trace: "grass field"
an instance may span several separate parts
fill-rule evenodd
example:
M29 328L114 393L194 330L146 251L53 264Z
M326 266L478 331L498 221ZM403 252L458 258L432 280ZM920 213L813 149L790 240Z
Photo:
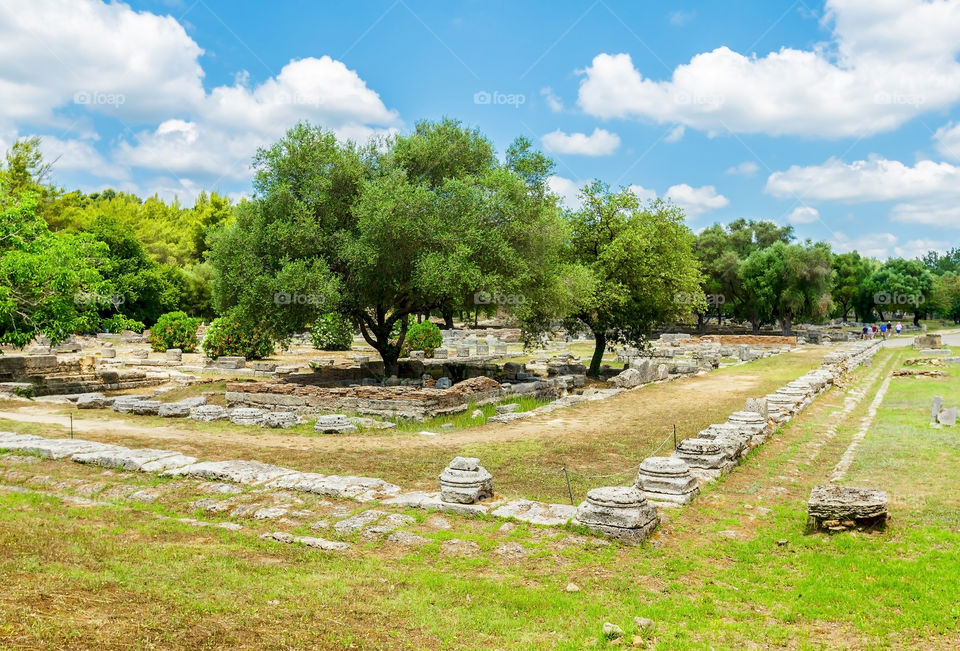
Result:
M418 520L408 529L428 539L419 549L351 537L352 550L337 554L259 540L257 534L280 526L244 519L241 532L194 526L172 519L187 515L213 521L226 518L197 512L190 505L210 487L42 460L3 459L2 484L29 492L0 491L0 568L6 588L0 592L0 645L35 648L343 648L578 648L607 645L599 630L606 620L624 628L625 642L659 648L956 648L960 643L960 527L957 516L960 490L952 480L960 455L960 432L927 426L931 396L943 395L949 405L960 401L960 371L951 368L948 378L895 379L859 447L844 483L884 488L892 497L890 525L884 531L833 535L805 533L805 500L813 484L824 483L863 422L876 389L909 351L883 351L872 367L859 370L846 387L831 390L732 473L683 510L667 511L655 536L639 548L624 547L575 531L409 511ZM149 504L111 498L121 486L159 491L161 497ZM654 619L654 628L639 632L632 622L635 615ZM843 419L837 416L847 397L862 397ZM345 502L327 506L307 501L304 509L357 508ZM70 503L65 497L82 495L105 504ZM263 501L266 497L250 489L242 498ZM581 590L565 591L571 581Z

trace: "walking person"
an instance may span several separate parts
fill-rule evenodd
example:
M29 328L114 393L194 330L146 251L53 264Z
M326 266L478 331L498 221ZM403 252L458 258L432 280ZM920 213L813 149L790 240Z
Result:
M896 326L896 335L899 337L902 331L903 327L902 322L898 322Z

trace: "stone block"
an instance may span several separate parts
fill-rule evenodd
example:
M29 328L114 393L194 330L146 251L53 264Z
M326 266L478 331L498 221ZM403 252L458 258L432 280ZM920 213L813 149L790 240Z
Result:
M167 361L181 362L182 358L182 350L178 348L172 348L165 351Z
M78 409L89 409L106 408L112 405L116 398L108 398L100 393L85 393L87 394L82 394L77 398L76 405Z
M233 424L247 426L260 425L266 411L256 408L238 407L227 410L228 418Z
M656 503L664 503L674 505L681 505L689 503L699 492L698 484L696 478L691 474L689 466L683 461L675 457L649 457L642 462L635 483L636 487L643 492L647 500Z
M489 345L485 343L478 343L476 346L476 355L489 355Z
M630 544L640 544L660 522L655 506L647 501L643 492L634 486L624 487L598 487L588 491L586 499L577 509L577 521L594 531Z
M246 358L239 356L219 356L214 361L214 367L222 369L238 369L245 368L246 364Z
M284 429L298 425L300 420L297 414L293 412L269 412L264 415L261 424L263 427Z
M769 412L766 398L748 398L745 404L744 411L757 413L766 421L769 417Z
M456 351L458 358L466 358L470 357L470 346L457 346Z
M209 422L213 421L226 420L228 417L227 411L222 407L217 405L203 405L190 409L189 418L203 422Z
M825 521L864 521L873 522L886 520L889 500L886 492L874 489L828 485L813 487L808 502L808 515L818 526Z
M938 422L939 424L952 427L956 425L958 410L957 406L941 410L937 417Z
M439 477L442 501L460 504L472 504L493 496L493 479L491 474L480 465L479 459L468 457L455 457Z
M358 429L356 425L350 422L347 416L340 414L327 414L318 417L314 427L314 431L325 434L339 434L356 432Z
M933 401L930 417L930 423L935 425L938 421L938 417L941 411L943 403L943 400L941 396L934 396Z
M101 351L101 357L105 359L111 359L116 358L117 354L116 349L112 348L103 348Z
M250 366L255 372L270 373L277 371L279 365L275 362L262 361L261 360L250 362Z
M452 380L448 377L440 377L437 381L434 388L443 390L451 388L453 384Z

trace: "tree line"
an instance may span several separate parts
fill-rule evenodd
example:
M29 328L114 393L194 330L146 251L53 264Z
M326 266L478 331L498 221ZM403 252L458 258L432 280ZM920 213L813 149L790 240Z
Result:
M254 196L235 205L220 195L202 193L191 207L109 190L90 194L57 188L49 182L51 166L42 160L37 139L19 140L7 154L0 175L0 342L23 346L41 332L55 341L74 333L149 327L165 312L178 311L204 318L224 314L283 343L330 314L348 319L384 360L388 373L395 371L410 323L424 315L440 318L450 327L456 314L510 312L531 342L561 324L569 333L590 332L597 341L589 372L597 374L604 349L613 342L639 345L660 324L735 320L759 328L775 324L788 333L795 322L835 318L885 319L895 312L960 318L960 251L881 262L852 253L834 254L825 242L796 242L791 228L760 220L739 220L692 233L679 207L657 200L643 204L630 191L595 182L582 189L580 208L566 209L546 185L555 163L521 136L499 158L484 134L450 119L419 123L411 133L359 144L339 141L331 131L299 123L280 140L255 154Z

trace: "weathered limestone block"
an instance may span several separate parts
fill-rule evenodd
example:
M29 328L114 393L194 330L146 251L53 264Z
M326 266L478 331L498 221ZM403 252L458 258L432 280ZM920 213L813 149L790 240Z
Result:
M140 349L132 351L131 353L134 358L139 359L147 359L149 355L149 351Z
M480 465L479 459L468 457L455 457L439 477L442 501L463 504L472 504L493 496L493 479L491 474Z
M246 426L259 425L261 422L266 412L260 409L239 407L230 409L227 411L229 419L233 424Z
M367 429L394 429L398 426L396 423L388 421L383 421L367 417L348 417L348 421L359 428L360 427Z
M730 470L734 464L733 460L729 457L723 446L711 440L699 438L687 438L680 442L672 456L681 459L689 466L694 476L705 481L713 481Z
M624 487L598 487L588 491L586 499L577 509L577 520L590 529L630 544L638 544L644 540L660 522L655 506L648 502L643 492L634 486Z
M457 346L456 350L458 358L466 358L470 357L470 346Z
M409 355L410 359L419 360L424 360L426 356L425 351L421 350L412 350Z
M275 362L261 361L252 361L249 366L256 372L271 373L275 372L279 364Z
M106 451L88 452L72 455L72 461L80 463L132 471L160 471L189 465L197 462L196 458L183 455L175 451L150 449L146 448L132 449L121 448L113 451Z
M116 398L108 398L100 393L85 393L87 394L82 394L77 398L76 405L78 409L89 409L106 408L112 405Z
M489 345L485 343L478 343L476 346L476 355L489 355Z
M111 359L116 358L117 353L116 349L112 348L103 348L101 351L101 357L105 359Z
M757 413L766 421L769 417L769 411L766 398L748 398L746 401L744 411Z
M318 417L314 427L314 431L326 434L339 434L356 432L358 428L356 425L350 422L347 416L340 414L329 414L327 415L322 415Z
M958 413L958 407L953 407L941 410L937 417L938 422L939 424L952 427L956 425Z
M616 386L620 388L630 388L638 386L642 383L642 374L638 369L631 367L614 376L610 381Z
M933 401L930 418L930 423L935 425L938 421L938 417L941 411L943 403L943 400L941 396L934 396Z
M818 526L826 521L853 521L859 523L876 523L887 518L889 497L886 492L874 489L829 485L813 487L808 502L808 514L813 524Z
M214 366L221 369L240 369L246 367L246 358L241 356L219 356L214 362Z
M33 454L52 459L60 459L84 452L93 452L124 449L118 446L110 445L97 442L78 439L47 439L39 437L31 438L25 436L17 438L8 438L0 442L0 448L27 454Z
M168 470L161 474L169 476L185 476L206 479L216 481L228 481L243 484L260 484L275 480L285 475L294 474L293 470L259 462L242 460L233 460L231 461L208 461Z
M698 483L695 477L691 474L689 466L679 458L673 457L651 457L646 459L641 463L635 484L644 494L647 500L655 504L681 505L689 503L699 492Z
M299 416L294 412L268 412L263 417L261 423L262 427L275 428L280 428L284 429L298 425L300 422Z
M188 417L193 407L188 404L184 404L180 402L176 402L172 403L166 403L159 406L158 415L162 417L169 418L177 417L182 418Z
M913 347L916 349L942 349L942 338L940 334L925 334L921 335L915 336L913 343Z
M226 420L228 416L227 412L224 408L217 405L204 405L192 408L189 414L189 418L203 422L209 422L213 421Z
M437 381L434 388L443 390L451 388L453 385L451 378L447 377L440 377Z
M494 345L494 353L501 356L508 354L508 347L506 343L498 343Z
M157 415L162 404L160 401L152 400L137 400L128 405L126 413L132 413L138 415Z
M714 424L699 432L697 438L710 440L719 445L730 459L737 460L744 456L750 448L751 435L743 430L739 425L729 423Z
M759 413L752 411L738 411L730 415L727 422L738 427L744 433L750 435L750 445L755 446L761 444L766 440L768 433L768 428L767 419Z
M370 363L370 355L354 355L354 361L358 366L363 366Z
M504 518L512 518L534 524L552 526L565 524L576 516L577 507L570 505L541 503L528 500L513 500L492 511L492 515Z
M178 348L172 348L165 351L167 361L181 362L182 358L182 350Z
M508 403L504 404L496 405L495 410L497 415L516 412L521 406L517 403Z
M448 348L438 348L434 350L433 357L435 359L447 359L449 354Z

